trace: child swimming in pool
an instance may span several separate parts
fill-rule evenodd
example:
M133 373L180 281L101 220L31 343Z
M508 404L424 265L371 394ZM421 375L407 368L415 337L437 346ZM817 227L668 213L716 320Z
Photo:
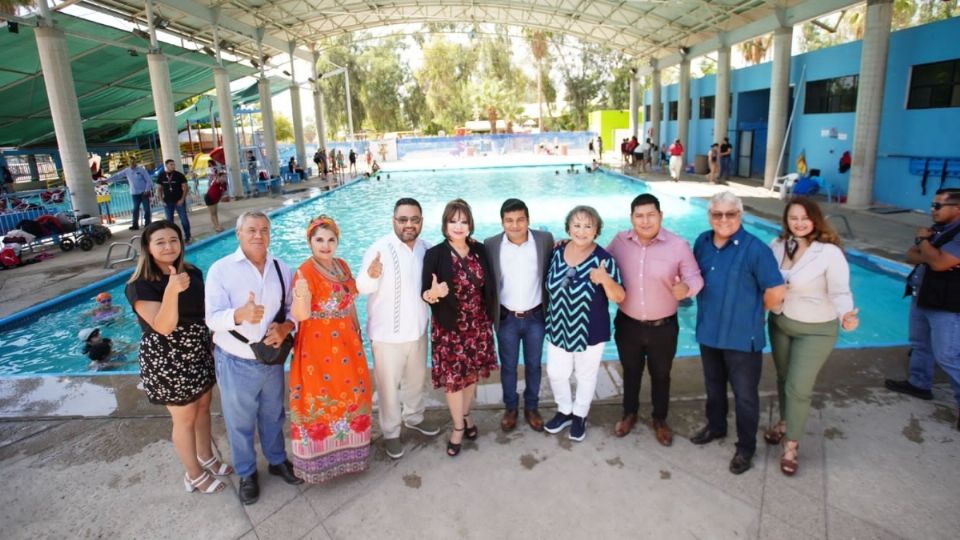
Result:
M82 351L91 361L88 367L88 371L105 371L124 367L129 363L124 353L131 347L121 344L118 351L113 351L113 343L111 339L102 336L99 328L84 328L78 334L78 338L84 343Z
M94 322L109 322L116 318L122 310L122 307L112 305L112 296L106 292L101 292L95 297L96 307L85 314Z

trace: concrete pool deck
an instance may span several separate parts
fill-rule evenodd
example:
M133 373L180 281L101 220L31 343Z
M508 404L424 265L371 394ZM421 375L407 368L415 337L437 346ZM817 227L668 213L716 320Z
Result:
M407 455L397 462L387 458L375 423L374 459L368 472L323 486L291 487L268 475L261 463L261 500L246 508L236 498L237 477L230 477L228 492L206 497L182 492L181 471L169 439L170 420L165 410L147 403L132 376L0 378L0 461L7 487L0 496L0 520L5 538L567 538L953 538L960 526L956 505L960 441L952 392L942 380L934 387L935 401L925 402L885 391L883 378L904 376L905 348L837 350L820 376L812 412L800 451L800 472L792 479L779 473L779 449L765 447L761 437L753 469L738 477L726 472L734 441L732 423L728 439L699 448L687 440L703 423L702 376L697 358L678 359L674 368L670 422L677 436L672 448L659 447L645 425L621 440L610 433L620 414L620 373L616 362L604 363L585 442L579 443L521 428L507 435L498 430L500 389L496 376L479 388L476 418L482 434L454 460L443 455L445 433L433 438L405 434ZM111 275L102 269L105 247L88 252L72 252L38 264L0 273L0 315L6 315ZM856 237L849 246L900 260L917 227L927 224L930 216L913 212L885 216L829 204L826 213L846 216ZM751 211L776 222L783 205L776 195L742 178L727 186L711 186L698 177L675 184L653 173L645 176L659 191L700 198L726 188L740 194ZM221 222L228 226L243 210L274 208L319 188L315 178L302 191L275 198L248 199L220 205ZM774 374L769 358L764 359L761 430L775 417ZM190 214L198 240L212 233L205 209ZM217 449L230 459L218 406L214 411L214 433ZM409 169L486 163L481 155L471 161L403 163ZM432 392L428 416L446 421L442 394ZM546 157L540 162L559 165L590 160L586 156ZM541 390L545 415L553 413L547 381ZM641 416L649 415L649 386L643 381ZM116 228L114 241L133 235L124 225Z

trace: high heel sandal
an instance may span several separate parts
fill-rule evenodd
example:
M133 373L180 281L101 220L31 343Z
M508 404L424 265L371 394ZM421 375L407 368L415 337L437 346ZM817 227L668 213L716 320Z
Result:
M784 439L783 444L783 455L780 462L780 467L783 474L787 476L792 476L797 472L798 468L799 441L792 441L788 439ZM788 453L794 454L792 459L787 458ZM791 443L795 444L791 449L790 445Z
M784 437L785 433L785 425L782 421L765 431L764 435L764 439L768 444L775 445L780 444Z
M448 457L456 457L460 452L462 447L462 443L454 443L448 439L446 450ZM460 429L454 427L453 430L455 432L463 432L465 428L458 428Z
M463 415L465 424L465 429L464 437L469 440L477 440L479 432L476 424L470 427L466 427L466 419L469 418L469 413Z
M227 476L233 473L234 471L231 465L227 464L222 461L214 454L209 459L204 461L200 456L196 457L202 469L208 471L215 476ZM219 466L214 469L213 467L219 462Z
M189 493L194 491L198 491L203 494L211 494L218 493L225 488L225 484L219 480L211 477L210 473L205 470L199 477L192 479L190 478L188 473L185 473L184 478L184 483L185 491ZM201 489L201 487L205 482L209 482L205 489Z

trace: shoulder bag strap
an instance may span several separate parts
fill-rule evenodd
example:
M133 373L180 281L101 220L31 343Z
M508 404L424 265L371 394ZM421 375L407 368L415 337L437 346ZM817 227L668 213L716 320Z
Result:
M285 284L284 284L281 270L278 262L275 258L274 265L277 271L281 289L281 306L274 318L274 322L281 323L285 321ZM244 336L235 330L230 330L229 333L238 340L244 343L250 343L250 341Z

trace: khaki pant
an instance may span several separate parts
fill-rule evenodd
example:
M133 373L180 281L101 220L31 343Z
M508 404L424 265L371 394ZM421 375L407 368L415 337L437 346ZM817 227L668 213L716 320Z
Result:
M424 405L424 390L426 378L426 363L427 337L425 333L418 340L404 343L388 343L372 341L371 346L374 359L374 373L379 400L379 421L385 439L399 438L402 421L415 426L423 420Z

